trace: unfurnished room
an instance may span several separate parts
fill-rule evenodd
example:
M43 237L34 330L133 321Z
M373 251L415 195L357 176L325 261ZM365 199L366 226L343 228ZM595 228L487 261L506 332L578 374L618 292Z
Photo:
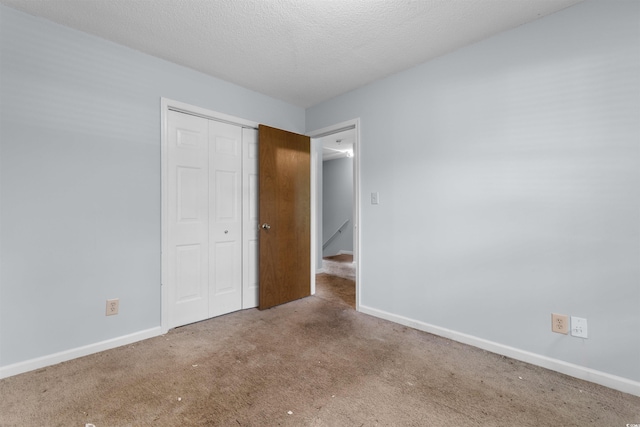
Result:
M628 426L640 426L640 0L0 0L0 426Z

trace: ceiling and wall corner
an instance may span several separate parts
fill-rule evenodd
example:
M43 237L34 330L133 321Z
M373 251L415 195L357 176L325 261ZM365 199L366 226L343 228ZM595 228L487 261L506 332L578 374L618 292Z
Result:
M113 0L0 0L5 5L187 67L298 106L306 108L436 57L576 4L583 0L492 0L458 1L426 0L417 1L385 0L299 1L227 0L205 1L166 0L148 1Z

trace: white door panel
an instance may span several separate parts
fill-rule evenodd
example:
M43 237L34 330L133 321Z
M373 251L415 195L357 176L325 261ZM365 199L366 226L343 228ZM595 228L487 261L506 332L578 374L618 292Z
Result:
M243 131L243 190L242 194L243 200L243 240L242 244L243 252L243 309L257 307L259 302L258 275L258 133L256 129L245 129Z
M198 244L192 245L179 245L175 247L176 263L176 282L180 285L177 289L175 300L176 304L187 303L199 299L202 295L202 279L201 275L202 245Z
M164 284L168 287L168 327L171 328L258 305L258 233L257 130L220 122L187 114L168 111L167 186L168 253L167 279Z
M175 166L176 176L176 184L177 208L177 214L176 221L182 223L192 221L201 221L207 219L199 217L202 213L199 204L199 200L202 195L202 189L201 188L204 176L206 172L199 168L195 167Z
M169 256L168 277L171 288L169 305L171 306L169 323L170 327L191 323L206 318L208 311L209 290L208 285L208 204L208 164L207 160L208 144L208 125L205 119L169 111L168 148L168 186Z
M211 281L209 313L211 317L242 309L242 169L242 128L230 124L209 120L209 144L210 150L209 161L210 169L209 174L210 182L209 189L210 235L209 240L212 251L210 261L210 272L209 276Z

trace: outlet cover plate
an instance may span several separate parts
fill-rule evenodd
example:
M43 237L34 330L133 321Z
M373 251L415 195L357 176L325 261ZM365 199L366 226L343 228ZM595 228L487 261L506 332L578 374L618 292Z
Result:
M569 333L569 316L560 314L552 313L552 331L558 333L565 334L565 335Z
M588 338L587 319L571 316L571 335L575 337Z
M117 298L115 299L111 299L107 300L106 305L106 316L115 315L117 315L119 311L119 299Z

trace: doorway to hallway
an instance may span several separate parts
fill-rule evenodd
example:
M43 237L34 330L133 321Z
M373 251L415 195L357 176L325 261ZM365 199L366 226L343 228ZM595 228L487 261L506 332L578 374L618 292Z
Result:
M359 118L331 126L309 133L317 156L312 162L312 225L314 240L311 248L316 252L312 255L314 271L321 274L314 276L314 285L318 285L318 294L320 285L325 286L325 278L319 276L324 275L350 281L354 296L353 308L359 309L362 284L360 282L361 273L360 268L361 253L360 248L360 230L359 147ZM342 177L326 184L333 186L334 197L329 203L340 208L338 213L329 221L325 221L324 215L335 211L330 208L328 212L324 203L324 169L338 173L342 173ZM324 258L334 256L349 256L352 260L347 267L342 265L341 271L351 270L350 277L328 274L325 266L335 273L338 266L333 263L337 260ZM335 167L323 168L323 160L327 162L336 162L331 166L338 166L339 162L351 164L348 169ZM345 170L350 171L345 176ZM345 191L349 195L345 198Z

